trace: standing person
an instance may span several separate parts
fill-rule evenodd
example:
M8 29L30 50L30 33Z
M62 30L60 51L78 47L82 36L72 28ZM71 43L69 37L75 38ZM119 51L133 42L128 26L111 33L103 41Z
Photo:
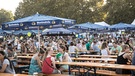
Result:
M17 48L17 52L21 52L21 41L18 41Z
M8 59L3 51L0 51L0 67L1 65L0 73L8 73L15 74L15 71L13 66L10 60Z
M129 54L130 49L128 45L123 45L122 48L121 54L120 52L117 58L117 64L127 64L128 60L132 61L131 60L131 54ZM116 73L127 74L131 74L131 71L129 70L122 69L120 73L117 69L116 72Z
M48 47L42 61L43 61L42 73L43 72L45 74L54 74L58 73L58 71L55 64L55 60L54 57L50 56L52 55L54 51L53 52L53 48L49 47Z
M40 73L42 68L41 61L41 59L44 54L44 50L40 49L40 52L38 52L35 54L33 56L31 60L31 62L29 70L29 75L33 75L34 72L36 72Z

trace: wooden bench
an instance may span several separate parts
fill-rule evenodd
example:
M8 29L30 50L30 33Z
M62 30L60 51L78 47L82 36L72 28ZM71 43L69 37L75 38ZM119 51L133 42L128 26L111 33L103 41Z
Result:
M116 74L115 71L103 70L98 70L97 69L96 74L101 75L114 76L132 76L129 74ZM87 70L82 68L83 69L80 69L80 73L84 73L88 71ZM79 70L75 69L71 70L71 72L79 72ZM93 71L89 71L89 73L94 74L94 72Z
M97 69L96 74L102 75L113 76L132 76L129 74L116 74L115 71L103 70L98 70ZM90 73L95 73L92 71L90 71Z
M60 74L49 74L45 76L72 76L74 75L70 75Z
M72 75L60 74L47 74L39 73L38 76L74 76Z
M15 66L14 66L16 73L27 74L29 73L25 73L22 71L26 71L26 68L28 71L29 65L17 65Z
M0 73L0 76L28 76L30 75L20 74L14 74L4 73Z

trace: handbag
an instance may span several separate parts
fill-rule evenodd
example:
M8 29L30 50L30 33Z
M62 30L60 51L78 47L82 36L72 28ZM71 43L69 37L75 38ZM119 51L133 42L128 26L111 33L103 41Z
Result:
M55 68L48 64L48 63L45 59L45 61L49 67L51 67L52 69L56 69Z
M45 59L45 61L50 68L51 66L51 68L56 70L58 74L61 74L61 72L57 69L48 64L48 63Z

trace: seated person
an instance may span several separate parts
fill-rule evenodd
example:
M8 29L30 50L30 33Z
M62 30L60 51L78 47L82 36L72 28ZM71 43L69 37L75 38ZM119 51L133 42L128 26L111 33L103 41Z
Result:
M6 55L9 59L13 59L15 57L14 54L15 54L12 47L8 47L7 50L4 51Z
M94 51L92 52L96 52L92 54L99 54L100 52L100 50L97 44L97 41L93 41L94 45L93 43L93 49Z
M62 54L60 58L62 58L58 60L61 60L61 62L72 62L71 58L70 57L66 51L66 48L63 46L59 46L59 48L58 49L61 54ZM68 70L68 65L62 65L59 70L61 71L66 70Z
M83 41L81 46L80 44L80 53L79 51L80 55L82 55L86 54L87 51L86 46L84 41Z
M42 72L42 73L47 74L54 74L58 73L58 71L55 65L55 61L54 57L50 56L52 55L54 51L53 52L53 48L49 47L47 48L42 60L43 61Z
M33 75L34 72L36 72L40 73L42 68L41 61L40 57L41 59L44 54L44 50L42 49L41 48L39 53L38 51L36 54L34 54L31 60L31 63L29 69L29 75Z
M104 42L101 47L101 55L110 55L109 48L108 50L107 43Z
M78 50L78 49L73 42L71 42L69 48L68 52L69 52L71 57L75 57L75 54L74 53L80 50Z
M131 54L129 54L130 49L128 45L123 45L122 48L121 54L120 52L117 58L117 64L127 64L128 60L131 60L131 56L130 58ZM126 70L122 69L121 73L124 74L131 74L131 71L130 70ZM117 69L116 72L117 74Z
M61 51L60 53L58 49L58 53L57 53L55 58L56 60L56 61L60 62L58 61L62 61L61 58L62 60L61 56L62 58L62 54Z
M111 54L115 54L114 53L118 54L122 51L122 47L118 45L118 43L117 42L113 42L113 46L110 51L111 51Z
M8 59L3 51L0 51L0 65L1 67L0 72L3 73L8 73L15 74L15 71L13 66L10 60Z

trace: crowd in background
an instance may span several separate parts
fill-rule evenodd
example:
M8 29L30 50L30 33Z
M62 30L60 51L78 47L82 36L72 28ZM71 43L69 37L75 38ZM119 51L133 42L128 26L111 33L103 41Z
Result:
M21 39L18 37L8 37L4 40L0 42L0 52L0 57L2 68L0 71L0 72L4 72L15 73L15 70L14 72L11 62L10 64L10 59L16 59L18 54L25 53L32 53L34 54L31 60L31 62L29 70L29 74L31 74L31 75L35 72L41 72L49 74L54 73L59 73L63 71L64 70L68 69L68 65L63 65L59 67L58 68L55 64L55 61L66 62L72 62L71 57L76 57L77 53L79 55L83 55L87 54L92 55L117 55L117 63L120 64L128 64L126 63L130 60L135 66L135 61L131 59L134 58L135 58L135 52L134 54L135 46L135 39L133 35L129 34L116 34L115 36L110 34L102 34L104 35L94 34L96 35L92 35L89 37L81 38L77 38L73 36L53 36L41 37L39 42L38 38L35 37L31 38L21 38ZM53 52L57 52L57 53L56 57L52 57L51 54L55 53ZM129 73L129 71L123 70L123 73ZM134 73L134 71L131 72Z

